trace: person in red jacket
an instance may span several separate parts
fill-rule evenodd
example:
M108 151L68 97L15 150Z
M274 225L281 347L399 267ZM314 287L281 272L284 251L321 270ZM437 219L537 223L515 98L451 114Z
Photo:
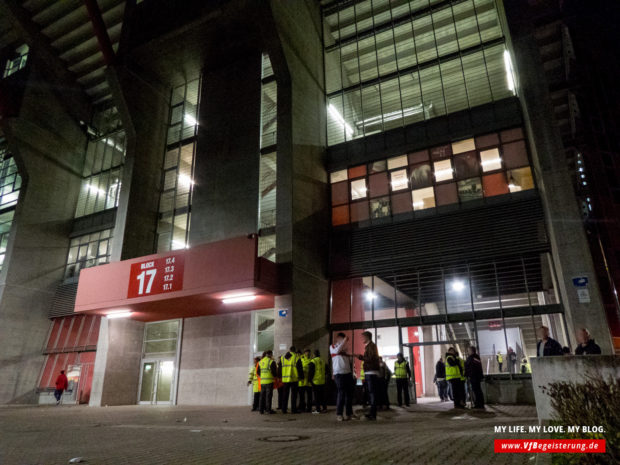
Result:
M54 396L56 399L56 405L59 405L64 390L68 389L68 379L66 375L64 370L61 371L55 382L55 389Z

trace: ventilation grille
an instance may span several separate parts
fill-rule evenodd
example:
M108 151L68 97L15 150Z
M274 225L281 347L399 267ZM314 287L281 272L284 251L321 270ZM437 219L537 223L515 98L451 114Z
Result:
M53 318L72 315L74 314L74 309L78 283L63 284L58 287L52 301L51 308L49 312L49 318Z

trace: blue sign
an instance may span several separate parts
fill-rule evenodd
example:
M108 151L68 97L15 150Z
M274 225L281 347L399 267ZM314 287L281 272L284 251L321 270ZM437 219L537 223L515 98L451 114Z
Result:
M574 287L586 287L588 284L588 278L586 277L576 277L572 279Z
M278 311L278 315L281 317L286 317L288 313L288 311L287 309L283 309Z

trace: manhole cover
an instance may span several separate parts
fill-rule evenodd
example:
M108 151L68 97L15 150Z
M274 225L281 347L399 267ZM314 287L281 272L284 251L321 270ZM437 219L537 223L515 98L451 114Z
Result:
M289 435L280 435L278 436L272 436L260 438L258 438L258 440L268 442L292 442L309 439L309 437L307 436Z

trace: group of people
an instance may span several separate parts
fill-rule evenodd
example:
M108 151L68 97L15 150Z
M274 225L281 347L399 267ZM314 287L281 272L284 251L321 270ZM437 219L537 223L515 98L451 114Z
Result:
M440 357L435 367L435 373L434 382L436 383L441 401L453 400L455 408L465 408L466 404L467 392L469 392L473 401L473 407L476 409L484 409L484 397L481 386L483 378L483 372L481 360L476 348L471 345L468 349L468 356L466 360L462 359L454 347L450 347L445 355L445 361Z
M252 411L258 411L262 414L273 414L277 412L272 407L274 389L278 394L278 410L285 414L287 413L290 399L291 413L311 412L318 414L327 412L325 392L326 376L326 363L321 359L319 349L315 350L313 357L310 349L305 349L303 353L292 347L276 361L271 350L264 352L261 357L256 357L249 376L248 385L253 385L253 404Z

